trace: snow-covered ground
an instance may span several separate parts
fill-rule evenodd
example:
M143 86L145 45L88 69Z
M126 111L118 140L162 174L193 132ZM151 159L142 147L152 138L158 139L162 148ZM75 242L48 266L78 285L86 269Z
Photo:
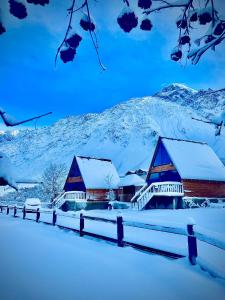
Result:
M105 242L101 242L90 238L81 238L71 231L67 231L47 225L0 214L0 234L1 238L0 257L0 298L4 300L46 300L77 299L81 300L122 299L136 300L153 299L193 299L224 299L225 293L225 281L212 277L197 266L191 266L186 259L172 260L156 255L146 254L128 247L120 248Z
M203 234L210 238L215 239L224 245L225 243L225 208L199 208L197 209L169 210L148 210L144 211L122 210L113 210L111 211L103 210L81 211L87 216L97 217L115 220L118 215L123 216L124 224L124 241L129 242L148 247L185 256L188 256L188 248L186 232L187 223L195 223L194 230ZM225 250L223 250L198 240L197 242L198 250L198 257L197 262L212 273L225 279ZM115 224L102 222L97 220L89 220L85 219L84 231L116 239L117 237L117 229ZM57 225L64 226L73 229L79 230L79 216L80 212L73 212L63 213L58 209L57 218ZM152 230L148 229L148 225L164 226L169 227L184 233L186 235L182 235ZM50 223L52 222L52 212L42 211L40 221ZM26 217L35 220L36 215L29 215ZM22 218L22 211L17 213Z

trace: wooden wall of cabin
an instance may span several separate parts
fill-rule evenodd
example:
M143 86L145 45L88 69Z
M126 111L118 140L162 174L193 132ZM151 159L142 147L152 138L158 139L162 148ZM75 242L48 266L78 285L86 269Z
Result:
M220 198L225 197L225 182L208 181L194 180L182 180L184 191L185 196L194 197L207 197L211 198L215 197L216 198Z

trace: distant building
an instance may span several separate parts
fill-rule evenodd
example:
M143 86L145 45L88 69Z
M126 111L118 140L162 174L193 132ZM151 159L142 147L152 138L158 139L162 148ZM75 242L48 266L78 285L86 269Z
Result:
M126 173L128 174L123 177L122 176L119 185L120 188L118 194L120 195L118 196L120 201L130 201L137 191L144 185L145 185L145 180L141 177L137 175L134 173Z

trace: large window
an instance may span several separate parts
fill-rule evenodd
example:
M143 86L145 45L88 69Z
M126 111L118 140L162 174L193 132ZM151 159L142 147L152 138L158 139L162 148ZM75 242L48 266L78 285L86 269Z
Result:
M148 184L150 184L154 182L158 182L173 181L181 181L181 179L177 171L175 170L171 170L173 171L167 171L163 172L155 173L150 174L150 176L148 180Z
M172 162L163 144L161 142L158 147L157 153L155 157L155 159L153 163L153 167L154 167L158 166L172 163Z

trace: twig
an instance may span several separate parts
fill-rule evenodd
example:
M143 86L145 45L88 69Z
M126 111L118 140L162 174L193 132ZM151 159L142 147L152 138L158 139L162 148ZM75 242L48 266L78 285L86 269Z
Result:
M84 2L81 6L76 9L72 11L73 13L78 11L85 7L86 3L86 1L84 1Z
M57 52L55 58L55 65L56 67L57 59L58 55L63 45L67 38L69 32L72 27L71 26L74 10L74 8L76 0L73 0L72 5L70 9L68 9L70 14L70 16L68 26L66 32L66 33L63 40L57 50Z
M154 2L160 2L164 3L168 5L170 5L170 3L164 0L151 0Z
M100 65L104 72L106 69L106 67L102 64L98 49L97 38L95 32L94 33L96 39L96 43L94 40L93 35L91 30L89 28L89 31L93 45L95 49L98 60L98 61ZM90 23L91 21L90 12L89 7L88 0L86 0L86 5L87 13L89 21Z
M215 13L214 2L215 1L211 0L212 10L212 27L214 27L215 23Z
M193 0L189 0L187 3L183 4L181 3L180 5L179 3L177 4L169 3L163 6L159 6L155 8L148 10L147 10L142 13L149 15L147 14L152 14L150 13L158 11L165 9L172 8L180 8L185 7L185 8L189 6L191 2L192 4Z
M216 42L221 42L225 37L225 30L220 36L212 40L212 41L200 48L198 48L194 51L190 52L188 55L188 59L190 59L192 60L192 64L197 64L203 54L210 48L216 45L218 43Z
M205 123L215 125L219 125L211 121L208 121L196 118L192 117L193 120L199 121Z
M128 0L123 0L123 1L129 8L130 5Z

